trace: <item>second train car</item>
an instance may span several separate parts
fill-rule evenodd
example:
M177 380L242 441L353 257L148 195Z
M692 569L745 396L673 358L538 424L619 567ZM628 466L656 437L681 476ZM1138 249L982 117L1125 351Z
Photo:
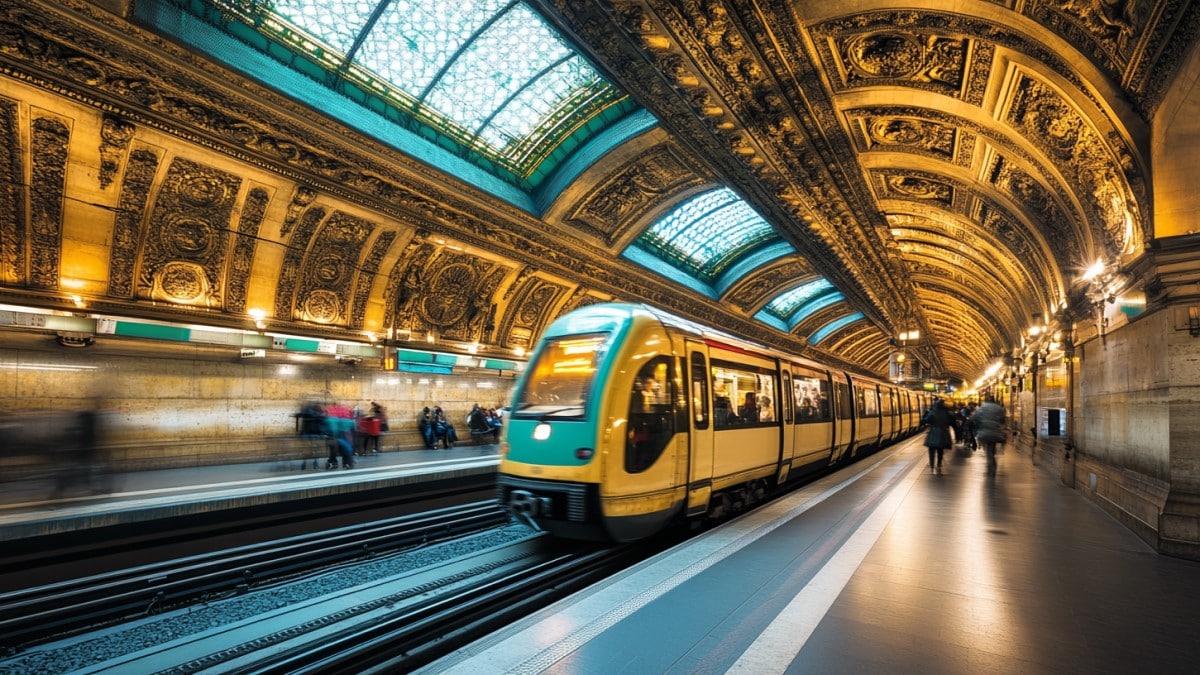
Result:
M582 308L557 319L544 333L516 389L505 429L498 479L499 499L514 515L554 535L567 538L625 542L645 538L689 520L718 517L753 506L778 487L809 474L850 461L916 431L931 396L738 340L644 305L609 303Z

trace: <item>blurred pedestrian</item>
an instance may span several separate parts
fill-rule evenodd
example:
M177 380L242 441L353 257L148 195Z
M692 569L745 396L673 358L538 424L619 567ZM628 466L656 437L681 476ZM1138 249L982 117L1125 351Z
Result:
M1005 417L1004 409L996 402L992 396L988 396L972 417L974 424L976 438L983 443L987 457L987 469L988 475L995 475L997 468L996 453L998 444L1004 442L1004 434L1003 425Z
M942 399L938 398L933 403L922 421L929 426L924 444L928 448L930 471L940 471L943 459L944 451L952 447L951 428L953 424L953 418Z

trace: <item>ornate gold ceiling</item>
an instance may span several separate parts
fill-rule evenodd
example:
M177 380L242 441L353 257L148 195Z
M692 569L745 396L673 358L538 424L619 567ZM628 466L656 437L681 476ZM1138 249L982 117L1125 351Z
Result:
M339 336L388 331L510 348L527 346L554 317L578 305L612 298L647 301L762 342L883 373L898 330L920 329L920 353L938 376L974 378L995 355L1009 353L1035 314L1050 318L1071 304L1076 276L1095 260L1127 261L1140 255L1153 235L1149 194L1149 121L1200 28L1200 8L1189 2L1117 0L922 2L545 1L533 3L662 123L596 160L539 208L521 208L258 84L133 22L133 0L7 2L0 24L0 299L63 308L78 294L96 311L241 326L252 309L265 311L273 328ZM620 251L658 218L688 198L717 185L730 185L782 233L798 254L763 266L713 300L623 259ZM830 279L846 296L845 307L820 311L785 334L751 318L778 293L817 275ZM813 347L806 339L848 307L865 315Z

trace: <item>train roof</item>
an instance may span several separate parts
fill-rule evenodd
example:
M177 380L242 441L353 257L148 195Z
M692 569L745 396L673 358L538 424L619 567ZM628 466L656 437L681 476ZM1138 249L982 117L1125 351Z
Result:
M650 314L670 329L687 333L699 340L752 353L771 358L777 358L797 364L844 374L858 380L870 381L891 386L898 386L880 378L850 371L802 356L792 354L742 338L716 328L710 327L647 304L611 302L586 306L571 313L604 312L611 312L615 311L628 313L631 317L640 311Z

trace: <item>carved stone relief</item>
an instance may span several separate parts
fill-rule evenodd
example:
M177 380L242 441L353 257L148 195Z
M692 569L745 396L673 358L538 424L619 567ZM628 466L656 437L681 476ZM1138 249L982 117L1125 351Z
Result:
M395 334L402 330L411 330L416 321L415 314L415 304L425 290L424 268L436 250L434 246L428 242L428 232L419 230L406 246L398 262L393 268L388 281L388 291L384 296L385 304L390 310L387 314L386 326Z
M288 206L286 215L280 232L281 236L287 236L295 225L307 207L313 202L317 195L316 190L307 186L297 185Z
M1043 151L1052 162L1079 187L1079 192L1094 226L1102 229L1093 236L1103 248L1104 258L1113 259L1119 253L1129 252L1140 246L1144 224L1138 204L1132 197L1122 171L1117 171L1120 164L1100 134L1059 94L1049 86L1029 76L1021 78L1006 121L1021 132Z
M1020 204L1047 241L1061 242L1061 248L1064 255L1059 261L1069 266L1085 267L1089 263L1085 260L1079 244L1084 235L1071 227L1074 221L1066 216L1041 184L1002 155L997 154L988 173L991 182L997 189L1006 194L1015 202Z
M1028 4L1027 12L1034 18L1051 28L1112 73L1119 74L1126 70L1135 54L1138 44L1152 15L1156 3L1151 0L1034 0Z
M25 262L25 252L28 244L26 227L24 193L20 186L25 182L20 178L25 175L23 145L20 138L17 103L0 97L0 171L0 281L6 284L23 285L26 281L28 271Z
M274 315L280 319L289 321L303 318L302 308L297 306L297 289L304 260L310 245L326 213L324 208L314 206L304 212L289 240L281 270L277 288Z
M223 281L230 251L229 241L232 215L241 180L236 175L177 157L169 166L156 195L141 248L137 287L137 297L223 308Z
M376 227L373 223L340 211L333 211L315 236L302 264L303 274L298 285L297 308L303 320L325 324L346 325L350 323L350 315L355 281L360 273L359 264L368 239Z
M955 146L956 128L928 120L911 117L890 117L857 115L851 114L850 118L853 124L861 133L860 142L864 150L908 151L932 156L945 161L953 161L955 156Z
M120 199L114 226L113 241L110 252L108 295L120 298L132 298L134 291L133 283L135 264L140 257L142 238L141 222L146 209L160 161L159 151L145 146L134 146L124 172L120 192Z
M135 134L135 126L114 115L106 113L102 117L101 135L101 142L99 150L101 160L98 181L101 188L106 189L112 182L119 171L124 157Z
M949 209L954 203L954 190L949 184L929 175L895 170L873 171L871 174L875 182L877 193L881 199L895 199L934 202Z
M589 191L565 221L584 231L599 237L610 246L616 243L624 231L650 209L670 195L704 184L705 180L690 169L674 148L668 145L660 145L638 155Z
M483 337L483 329L488 321L493 295L507 271L496 264L476 257L442 250L426 266L422 274L427 282L412 306L414 311L407 318L411 324L399 327L406 330L436 331L443 338L467 342L480 341Z
M562 286L537 277L531 277L517 290L500 330L500 334L504 336L502 343L506 346L528 348L532 347L531 338L540 334L554 317L553 311L568 289Z
M383 260L393 244L397 236L396 231L385 231L379 235L373 243L369 252L361 263L353 298L350 323L351 327L360 329L364 327L366 310L372 288L375 283L376 277Z
M752 313L783 290L788 290L796 285L796 280L813 276L812 265L803 259L793 258L783 263L754 274L728 291L722 300L735 305L742 313Z
M261 187L253 187L248 193L242 206L232 253L228 270L225 276L227 289L225 301L225 308L231 312L246 312L248 288L256 245L260 235L260 230L270 198L268 191Z
M41 288L54 288L58 286L62 235L63 200L66 186L66 169L71 132L67 125L60 119L35 115L32 121L31 145L32 169L30 184L30 268L29 285Z

